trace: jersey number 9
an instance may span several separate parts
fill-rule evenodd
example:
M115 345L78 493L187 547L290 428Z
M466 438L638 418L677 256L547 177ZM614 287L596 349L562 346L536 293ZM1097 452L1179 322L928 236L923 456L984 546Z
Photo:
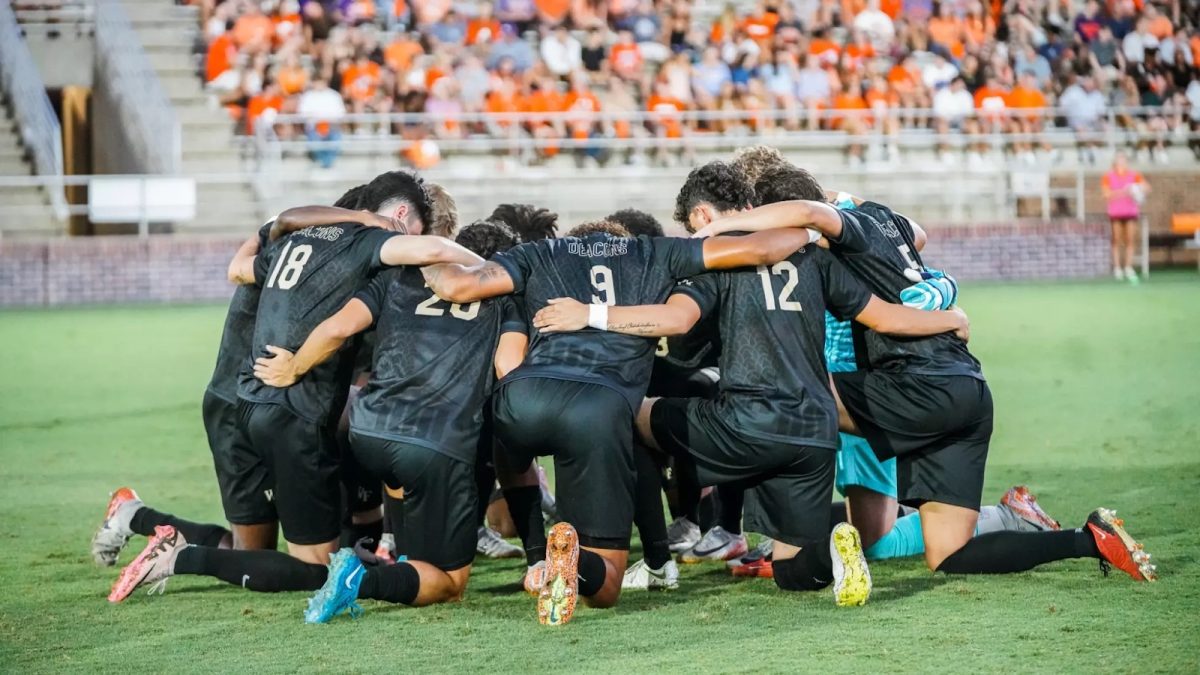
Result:
M603 265L595 265L590 270L591 281L594 291L591 299L592 304L602 304L611 306L616 304L615 289L612 270L608 267Z

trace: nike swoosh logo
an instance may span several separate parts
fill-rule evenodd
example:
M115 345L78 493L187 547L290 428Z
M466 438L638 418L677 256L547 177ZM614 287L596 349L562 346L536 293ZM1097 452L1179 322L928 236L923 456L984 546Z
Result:
M349 576L345 580L345 585L348 590L353 590L352 582L355 578L355 577L363 572L365 568L360 566Z
M246 574L244 574L242 578L242 582L241 584L244 589L245 587L250 578L250 575Z

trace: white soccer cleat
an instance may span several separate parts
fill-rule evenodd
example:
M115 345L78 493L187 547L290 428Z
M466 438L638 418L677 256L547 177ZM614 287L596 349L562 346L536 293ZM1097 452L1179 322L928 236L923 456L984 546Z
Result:
M768 537L763 537L757 545L741 556L726 561L726 566L731 569L759 560L772 557L775 541Z
M478 530L477 553L486 557L495 559L500 558L512 558L521 557L525 554L523 549L504 540L498 532L486 526L481 526Z
M622 585L622 590L673 590L678 588L679 574L678 566L673 560L669 560L659 569L650 568L644 559L636 562L627 569L623 576Z
M681 553L695 546L701 539L701 531L697 525L684 517L680 517L671 522L667 529L668 534L669 550L673 553Z
M138 588L149 585L148 594L161 593L165 590L166 583L173 573L174 562L179 552L188 545L186 539L171 526L157 526L154 534L149 539L146 547L131 563L124 568L113 586L108 599L110 603L118 603L124 600Z
M99 565L110 566L115 564L121 551L134 534L130 527L132 517L143 505L135 491L128 487L121 487L111 493L105 516L92 541L91 550L94 559Z
M849 524L844 522L838 524L832 531L829 544L834 578L833 589L835 604L841 607L862 605L866 603L872 590L872 581L858 530Z
M744 534L733 535L718 525L709 530L693 547L680 555L679 560L686 564L691 564L709 561L726 561L740 557L748 552L748 545Z

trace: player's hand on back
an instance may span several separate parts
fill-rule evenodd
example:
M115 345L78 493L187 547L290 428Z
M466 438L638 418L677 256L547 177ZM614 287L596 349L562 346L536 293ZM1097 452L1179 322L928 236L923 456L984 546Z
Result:
M963 310L956 306L944 310L956 314L961 318L960 327L955 330L955 335L965 342L969 342L970 332L970 325L968 316Z
M254 376L269 386L282 388L290 386L298 380L293 361L294 354L287 350L268 344L265 349L273 355L269 357L260 357L255 360L254 371Z
M589 311L589 306L571 298L555 298L550 300L548 305L540 310L533 318L533 325L544 333L567 332L578 331L588 325Z

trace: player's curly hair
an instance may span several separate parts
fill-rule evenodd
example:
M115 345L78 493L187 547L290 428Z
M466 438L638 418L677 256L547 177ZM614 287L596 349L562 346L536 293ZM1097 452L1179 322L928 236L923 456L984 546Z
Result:
M627 208L617 211L607 216L605 220L621 225L628 231L630 236L642 236L659 237L664 236L664 229L660 222L651 214L637 209Z
M673 218L684 227L689 227L689 215L698 205L709 204L719 212L742 209L753 203L755 198L753 188L743 175L728 163L721 161L713 161L691 170L677 197Z
M825 202L825 191L812 174L806 170L792 166L773 169L762 175L754 186L756 198L755 206L797 199Z
M432 215L431 222L426 223L425 232L429 234L453 238L458 228L458 213L456 203L452 195L440 184L429 182L425 185L431 199Z
M401 169L380 174L367 184L362 194L359 209L375 212L400 203L406 203L416 210L417 215L425 228L431 227L433 222L432 204L430 195L424 180L417 174Z
M348 189L332 206L352 210L360 210L360 206L362 195L366 188L365 183Z
M772 147L763 145L746 146L736 151L731 162L732 166L743 174L752 185L756 185L761 176L770 170L791 165L778 150Z
M490 258L497 253L506 251L519 243L517 235L504 223L492 220L477 220L459 231L455 241L485 259Z
M487 219L501 222L509 226L517 235L521 242L536 241L555 237L558 215L548 209L527 204L505 203L497 206Z
M596 234L606 234L616 237L632 237L631 233L625 226L613 221L606 219L601 219L597 220L589 221L577 225L565 234L568 237L584 237Z

